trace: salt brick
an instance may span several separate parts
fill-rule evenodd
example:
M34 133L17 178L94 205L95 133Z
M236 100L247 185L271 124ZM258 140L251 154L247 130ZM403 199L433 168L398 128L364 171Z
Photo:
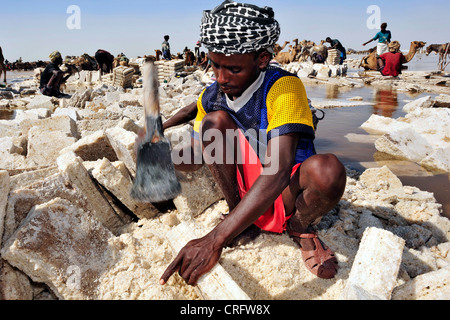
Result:
M450 300L450 266L442 269L422 274L407 282L395 288L392 295L392 300Z
M145 218L151 218L157 215L159 212L152 204L138 202L130 196L130 192L132 185L132 180L128 173L124 174L123 170L117 169L107 158L103 158L95 168L91 172L94 178L108 190L140 219Z
M10 179L8 171L4 170L0 170L0 247L1 249L2 238L4 230L4 225L6 210L7 201L10 190Z
M26 273L33 281L46 283L60 299L95 299L98 280L101 276L114 261L113 256L107 241L115 236L98 221L81 209L74 206L66 200L57 198L47 203L35 206L12 237L7 242L1 252L3 258L11 264Z
M77 186L82 191L83 195L87 198L89 203L95 214L95 217L114 233L117 234L124 223L112 208L108 202L100 192L84 166L81 158L76 156L73 152L67 152L67 153L58 157L57 162L59 170L64 173L69 177L70 182Z
M124 162L133 177L136 173L136 160L135 143L137 135L133 132L128 131L122 128L116 127L114 128L106 129L106 135L117 156L118 159Z
M405 241L386 230L370 227L365 230L357 253L344 290L341 299L352 300L364 297L363 296L385 300L389 300L391 296L392 291L396 285ZM355 292L364 292L364 295L355 294ZM363 290L353 290L359 288Z

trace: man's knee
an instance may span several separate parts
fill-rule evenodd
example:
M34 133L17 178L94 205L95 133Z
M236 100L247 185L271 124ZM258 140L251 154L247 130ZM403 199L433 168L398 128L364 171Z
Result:
M226 111L219 110L219 111L212 112L207 114L203 119L201 126L201 131L204 132L209 129L216 129L225 132L226 129L235 128L236 126L233 120L230 116Z
M309 183L313 184L315 189L327 198L331 200L339 200L344 192L346 183L346 173L343 165L335 155L331 154L325 154L321 155L317 155L310 158L311 162L308 163L307 172Z

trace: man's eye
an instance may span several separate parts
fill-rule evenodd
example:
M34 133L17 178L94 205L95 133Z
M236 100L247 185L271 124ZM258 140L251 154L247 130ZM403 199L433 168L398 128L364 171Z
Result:
M241 70L241 68L233 68L229 70L233 73L239 73Z

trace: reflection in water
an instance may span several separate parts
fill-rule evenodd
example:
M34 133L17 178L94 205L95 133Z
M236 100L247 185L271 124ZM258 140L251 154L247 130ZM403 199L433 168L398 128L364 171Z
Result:
M335 85L326 85L326 98L329 99L338 99L339 95L339 86Z
M375 94L373 110L374 114L386 117L391 118L393 114L396 110L398 106L398 96L396 91L388 88L384 89L374 89Z

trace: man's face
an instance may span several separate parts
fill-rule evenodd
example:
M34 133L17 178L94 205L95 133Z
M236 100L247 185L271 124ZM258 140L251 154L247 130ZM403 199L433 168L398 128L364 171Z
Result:
M57 66L63 65L62 64L63 60L61 59L63 58L59 57L55 59L54 62Z
M209 52L209 56L216 79L222 91L230 97L230 99L234 99L242 95L242 94L258 77L262 68L266 67L270 59L270 54L263 53L258 57L253 53L230 55L229 56L218 53Z

